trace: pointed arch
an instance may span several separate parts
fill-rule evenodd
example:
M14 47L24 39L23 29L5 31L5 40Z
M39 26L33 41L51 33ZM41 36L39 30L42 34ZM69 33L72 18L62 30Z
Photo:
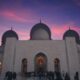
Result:
M56 72L60 72L61 71L60 68L60 62L59 58L55 58L54 61L54 71Z
M2 71L2 61L0 59L0 75Z
M22 59L21 70L22 75L23 74L27 72L27 59L25 58Z
M40 52L35 56L34 64L35 63L34 67L36 72L43 72L47 71L47 57L44 53Z

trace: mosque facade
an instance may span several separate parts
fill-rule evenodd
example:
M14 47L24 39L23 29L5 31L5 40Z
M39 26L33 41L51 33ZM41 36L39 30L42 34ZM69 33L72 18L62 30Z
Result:
M51 32L49 28L46 24L42 23L37 23L39 24L34 25L31 30L30 33L30 40L19 40L16 32L12 30L9 30L4 33L2 37L2 43L0 47L0 72L2 75L6 73L8 71L16 72L18 76L19 75L29 72L60 72L61 74L62 75L66 73L68 73L70 76L71 80L73 80L74 76L76 72L80 73L80 38L79 34L75 31L71 29L68 30L64 33L63 38L62 40L53 40L51 37ZM80 74L79 75L80 77Z

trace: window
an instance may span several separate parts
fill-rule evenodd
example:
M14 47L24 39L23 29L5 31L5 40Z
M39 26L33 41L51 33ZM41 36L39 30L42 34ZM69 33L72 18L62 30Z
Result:
M2 62L0 60L0 74L2 70Z
M22 74L23 74L27 72L27 59L25 58L23 59L22 60L21 70Z
M60 72L60 60L57 58L55 58L54 61L54 68L55 72Z

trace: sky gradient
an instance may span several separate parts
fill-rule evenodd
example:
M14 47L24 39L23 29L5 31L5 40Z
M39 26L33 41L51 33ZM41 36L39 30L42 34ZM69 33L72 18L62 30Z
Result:
M29 38L30 31L32 27L36 24L40 22L40 18L42 22L42 23L46 24L50 28L52 35L52 39L57 40L61 40L65 31L69 29L69 25L70 27L70 28L76 31L80 34L80 0L0 0L0 41L1 43L1 38L4 32L11 29L12 26L13 28L13 29L18 35L20 40L28 40Z

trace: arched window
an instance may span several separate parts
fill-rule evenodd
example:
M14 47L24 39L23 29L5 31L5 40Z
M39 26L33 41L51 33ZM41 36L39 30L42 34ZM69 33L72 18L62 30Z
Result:
M47 69L47 59L46 55L40 52L41 53L38 53L35 57L35 65L34 68L35 66L35 71L38 72L45 72Z
M60 60L57 58L55 58L54 61L54 68L55 72L60 72Z
M2 71L2 62L0 60L0 75Z
M21 70L22 74L23 74L27 72L27 59L25 57L23 60L22 58Z

